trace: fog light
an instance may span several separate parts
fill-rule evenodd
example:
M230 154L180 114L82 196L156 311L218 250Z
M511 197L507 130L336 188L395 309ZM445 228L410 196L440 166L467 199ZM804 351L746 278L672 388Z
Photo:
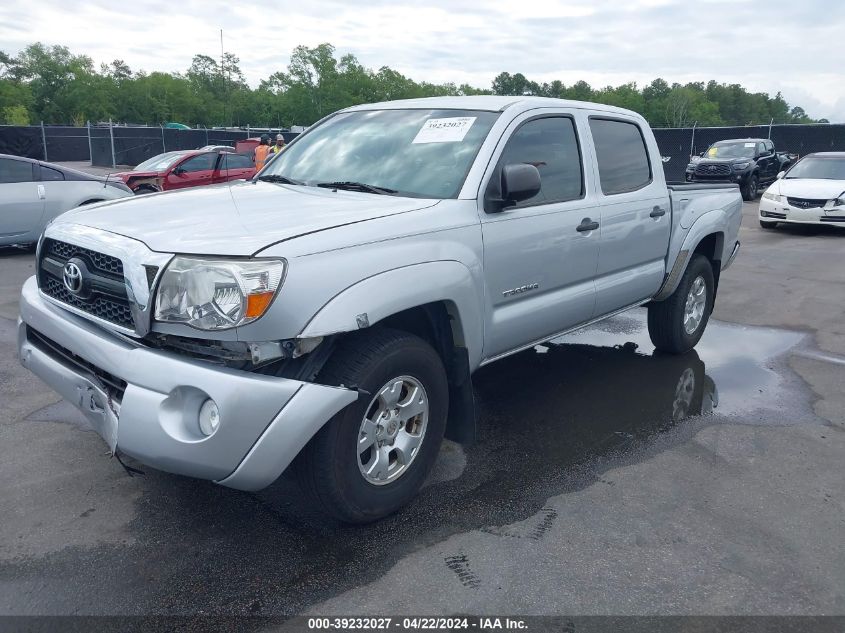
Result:
M760 215L763 217L768 217L768 215L766 211L760 211Z
M202 405L199 412L199 428L204 435L209 436L213 434L218 428L220 423L220 419L218 407L212 399L207 399Z

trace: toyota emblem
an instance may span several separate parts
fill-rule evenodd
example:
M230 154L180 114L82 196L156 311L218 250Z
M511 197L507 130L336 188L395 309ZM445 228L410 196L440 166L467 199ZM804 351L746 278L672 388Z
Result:
M83 286L82 272L78 265L71 261L65 264L63 271L63 281L64 285L68 291L75 295L79 294Z

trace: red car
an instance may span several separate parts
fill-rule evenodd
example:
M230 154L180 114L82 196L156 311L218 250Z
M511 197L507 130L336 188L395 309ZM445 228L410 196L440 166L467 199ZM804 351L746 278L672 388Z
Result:
M252 178L256 171L251 156L227 152L192 150L165 152L140 164L131 171L114 173L112 177L118 177L137 194L171 190Z

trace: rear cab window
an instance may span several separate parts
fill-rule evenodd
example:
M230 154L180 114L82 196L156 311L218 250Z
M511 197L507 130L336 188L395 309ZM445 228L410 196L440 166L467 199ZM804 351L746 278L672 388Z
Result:
M606 196L636 191L649 185L652 181L651 163L641 129L636 123L613 118L590 117L590 125L599 171L599 177L602 191Z

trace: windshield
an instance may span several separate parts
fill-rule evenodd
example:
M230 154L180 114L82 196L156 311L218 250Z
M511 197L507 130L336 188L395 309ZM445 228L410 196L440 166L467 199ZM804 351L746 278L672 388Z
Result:
M136 166L132 171L162 171L167 169L183 156L183 152L168 152L156 156L145 161Z
M801 178L820 179L845 180L845 157L836 158L806 157L789 170L784 178L791 179Z
M291 145L268 165L260 177L274 175L311 185L326 183L359 183L388 190L397 195L440 199L456 197L476 155L499 113L485 111L416 109L359 111L338 114L312 130Z
M719 142L710 147L706 153L706 158L732 159L733 158L754 158L756 151L756 142L743 141L741 142Z

